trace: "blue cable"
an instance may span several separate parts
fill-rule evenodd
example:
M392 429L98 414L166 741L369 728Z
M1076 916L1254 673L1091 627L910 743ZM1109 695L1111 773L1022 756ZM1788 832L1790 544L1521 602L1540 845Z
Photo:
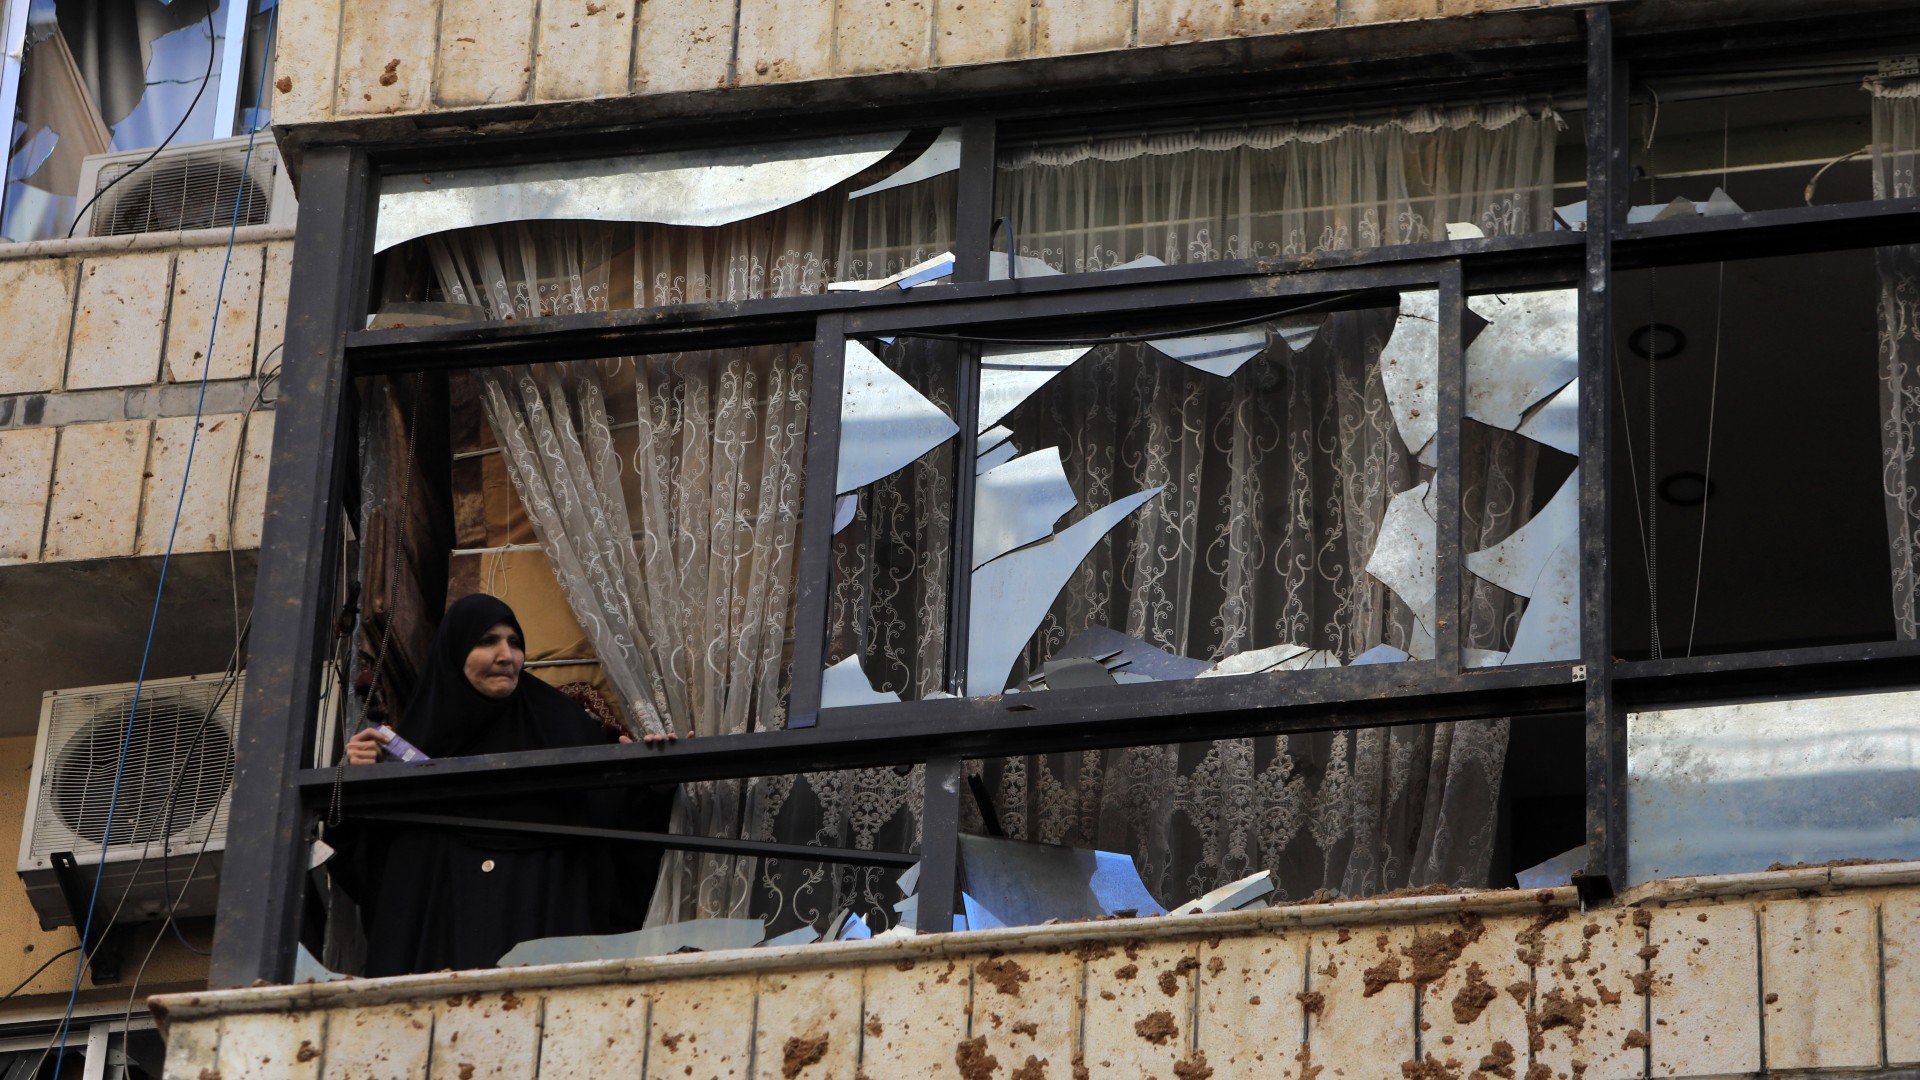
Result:
M80 938L83 946L88 939L97 907L117 804L160 610L182 510L185 504L214 354L214 345L220 323L220 308L236 241L242 207L246 200L246 184L252 153L259 129L257 125L249 131L220 279L216 292L192 430L180 490L159 575L145 643L122 740L101 843L101 854ZM59 1075L82 978L90 956L82 953L59 1029L54 1074ZM265 57L272 57L278 3L270 9ZM256 89L256 110L262 98L269 63L263 60Z

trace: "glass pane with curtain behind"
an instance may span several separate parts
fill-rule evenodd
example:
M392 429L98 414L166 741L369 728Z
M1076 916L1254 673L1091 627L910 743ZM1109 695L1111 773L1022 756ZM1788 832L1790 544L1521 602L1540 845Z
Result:
M397 244L381 254L376 325L405 324L410 305L447 303L469 306L449 313L464 320L518 318L577 311L654 307L714 301L727 302L821 294L833 283L874 282L952 250L956 183L951 171L884 186L932 151L934 131L904 133L892 151L842 181L779 205L777 192L766 197L776 208L717 225L571 219L527 219L450 229ZM700 152L688 151L678 157L697 164ZM499 273L493 260L507 260Z
M1368 119L1156 129L1123 136L1015 141L1002 145L996 191L996 214L1007 219L1018 251L1061 273L1097 271L1147 258L1170 264L1285 256L1447 239L1456 235L1515 235L1552 229L1556 146L1565 125L1547 106L1507 103L1419 110Z

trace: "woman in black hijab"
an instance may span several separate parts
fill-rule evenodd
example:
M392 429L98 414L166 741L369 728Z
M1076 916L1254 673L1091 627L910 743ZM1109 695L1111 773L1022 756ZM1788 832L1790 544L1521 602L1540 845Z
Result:
M657 870L658 851L591 840L565 841L531 835L411 826L371 826L361 826L348 888L360 903L368 944L365 975L374 976L494 966L514 945L533 938L621 932L639 927ZM436 758L603 744L611 741L600 725L572 700L537 678L523 677L524 639L512 610L497 598L477 593L451 604L438 628L414 696L396 731L428 756ZM421 810L470 818L664 831L671 788L660 791L593 790L456 801ZM371 762L384 738L369 728L348 743L349 761Z

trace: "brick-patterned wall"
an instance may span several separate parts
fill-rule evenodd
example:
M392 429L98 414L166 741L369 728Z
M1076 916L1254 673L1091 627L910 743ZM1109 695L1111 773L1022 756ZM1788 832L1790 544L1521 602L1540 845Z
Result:
M156 554L166 548L203 372L210 382L176 551L202 551L226 548L228 492L236 455L242 455L232 545L256 547L273 418L271 410L248 411L259 389L258 376L279 363L292 241L259 236L237 245L215 310L226 249L225 230L217 236L182 234L171 247L155 236L39 245L0 256L0 564Z
M448 0L419 4L355 4L340 0L286 0L280 18L273 117L278 125L299 125L347 118L664 93L937 68L1496 11L1536 9L1589 0L605 0Z
M1920 863L1659 882L1638 901L1580 912L1571 890L1412 898L819 946L164 997L156 1004L172 1013L167 1075L409 1078L591 1076L809 1078L1261 1077L1294 1080L1621 1080L1909 1066L1920 1062Z

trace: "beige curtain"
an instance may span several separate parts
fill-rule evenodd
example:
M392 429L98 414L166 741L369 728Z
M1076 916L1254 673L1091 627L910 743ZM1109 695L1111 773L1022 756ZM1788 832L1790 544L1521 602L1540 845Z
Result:
M1920 636L1920 462L1915 459L1920 450L1920 244L1879 248L1876 253L1880 284L1878 340L1882 404L1883 472L1892 572L1892 601L1899 638L1909 640ZM1920 79L1873 80L1866 84L1872 95L1872 133L1873 195L1877 198L1913 198L1920 193Z

